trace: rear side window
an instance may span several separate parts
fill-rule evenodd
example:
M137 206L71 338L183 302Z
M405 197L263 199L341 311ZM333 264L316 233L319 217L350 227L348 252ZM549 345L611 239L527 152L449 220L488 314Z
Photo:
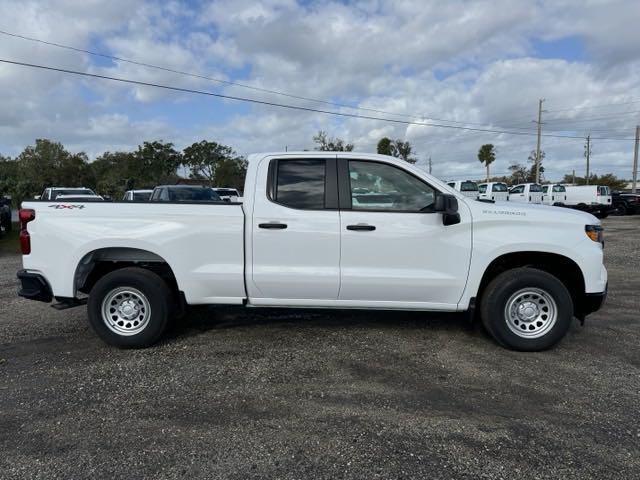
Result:
M530 187L530 192L542 192L542 188L540 185L536 184L531 184Z
M279 160L277 164L276 184L274 194L276 202L285 206L298 209L325 209L325 193L326 159L296 159L294 160Z
M508 190L507 185L503 183L495 183L494 185L493 183L492 190L494 192L507 192Z
M478 187L476 183L474 182L469 181L465 181L461 183L461 190L462 192L469 191L478 191Z

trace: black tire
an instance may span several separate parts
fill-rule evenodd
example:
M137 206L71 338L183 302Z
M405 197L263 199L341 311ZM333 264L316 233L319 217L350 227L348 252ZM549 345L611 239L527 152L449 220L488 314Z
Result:
M150 346L157 342L167 328L173 310L171 302L174 296L164 280L154 272L140 268L130 267L117 270L107 274L96 282L89 295L87 307L89 321L92 327L99 337L108 344L124 348L142 348ZM127 301L135 306L130 307L130 311L134 316L129 324L127 319L118 315L117 304L109 310L115 314L112 322L103 316L103 309L111 306L103 303L111 296L118 293L118 289L123 291L120 302ZM127 292L133 300L128 300ZM133 325L140 318L139 324ZM112 302L118 301L116 296ZM145 310L144 305L149 305ZM132 329L127 332L127 327ZM140 317L135 316L140 313Z
M572 297L563 283L556 277L546 272L532 268L517 268L502 273L492 280L486 288L482 296L480 306L480 314L484 327L498 343L507 348L520 351L539 351L549 349L563 338L571 325L574 311ZM529 323L517 320L509 321L506 310L508 304L515 295L525 289L544 294L533 300L535 308L539 308L538 301L543 305L545 295L551 299L555 313L555 323L547 322L538 316L541 322L533 322ZM526 337L537 334L528 331L525 327L541 328L539 332L542 336L534 337ZM544 305L540 310L540 314L544 316ZM518 330L518 335L511 329ZM522 327L524 333L517 329ZM540 327L535 326L540 323Z

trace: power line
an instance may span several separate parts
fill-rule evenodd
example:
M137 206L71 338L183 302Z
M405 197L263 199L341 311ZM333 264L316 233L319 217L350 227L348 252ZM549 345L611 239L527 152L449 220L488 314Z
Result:
M136 80L90 73L24 62L0 59L0 63L8 64L81 76L92 78L102 79L131 84L187 93L197 94L220 98L294 110L319 113L350 118L381 121L399 124L443 128L499 134L527 136L535 135L535 133L526 132L476 128L450 125L428 122L416 122L342 112L331 111L267 101L228 95L205 91L148 82ZM565 138L575 139L584 137L563 135L543 134L544 137ZM621 139L614 140L635 140L629 138Z
M1 30L0 34L11 37L90 55L131 64L191 77L266 93L338 107L383 114L413 119L419 118L432 120L438 122L487 127L492 126L503 129L514 129L514 127L502 126L498 124L504 123L506 119L481 123L438 118L422 114L406 114L365 107L356 106L309 97L292 94L286 92L258 87L241 83L194 73L174 69L157 65L98 52L15 33ZM516 128L520 130L528 130L528 128ZM525 116L517 116L519 120Z

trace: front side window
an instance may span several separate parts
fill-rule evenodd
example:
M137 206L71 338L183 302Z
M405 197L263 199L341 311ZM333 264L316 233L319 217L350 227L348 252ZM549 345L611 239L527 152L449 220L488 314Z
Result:
M352 210L372 210L418 212L428 210L433 207L435 200L435 190L424 182L405 171L392 165L374 162L362 161L349 161L349 172L352 206Z
M495 183L494 185L493 183L492 190L494 192L507 192L508 190L507 185L503 183Z
M486 193L487 189L487 185L486 184L482 184L478 186L479 193L483 194Z
M545 193L545 195L548 191L549 186L546 186L546 185L542 187L543 193Z
M560 185L554 185L553 188L553 192L559 193L563 193L567 191L566 190L564 186Z
M512 194L517 194L524 193L524 186L522 185L514 187L513 187L510 192Z
M274 200L278 203L288 207L299 209L325 209L325 193L326 159L296 159L294 160L278 160L277 165L276 183L274 194Z
M609 195L609 188L606 186L599 186L598 189L600 195Z

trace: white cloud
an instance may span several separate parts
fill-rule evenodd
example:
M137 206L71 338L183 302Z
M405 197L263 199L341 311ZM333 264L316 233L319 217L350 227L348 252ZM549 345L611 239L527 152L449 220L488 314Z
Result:
M0 4L0 28L85 48L106 50L114 55L275 90L386 111L475 124L533 129L538 98L546 97L545 131L572 128L559 134L584 134L593 129L593 136L631 137L639 116L611 113L640 110L640 105L556 111L571 106L587 107L637 98L640 85L640 31L635 24L640 15L640 3L633 1L591 2L586 8L583 1L473 1L467 2L363 1L347 4L330 0L301 5L292 0L226 0L199 6L177 2L112 1L108 2L29 2L6 1ZM511 163L524 162L535 145L535 136L512 136L396 124L262 107L244 107L230 120L171 118L177 103L192 100L191 96L132 86L75 79L60 74L37 72L0 64L0 149L13 155L36 138L50 136L91 153L131 147L146 139L164 137L181 147L204 136L232 145L241 153L285 148L313 148L312 137L320 128L356 144L358 150L372 151L381 135L410 139L422 160L431 154L438 175L483 175L475 154L482 143L496 143L499 154L493 172L504 173ZM120 62L100 62L76 53L2 37L0 56L190 88L219 89L219 84ZM543 138L547 171L554 178L574 168L583 170L582 140ZM631 142L594 141L593 171L630 175ZM554 41L575 38L585 45L587 58L536 58L536 40ZM227 86L225 93L328 109L327 105ZM568 123L595 115L610 116L596 122ZM200 101L231 108L237 104L204 98Z

